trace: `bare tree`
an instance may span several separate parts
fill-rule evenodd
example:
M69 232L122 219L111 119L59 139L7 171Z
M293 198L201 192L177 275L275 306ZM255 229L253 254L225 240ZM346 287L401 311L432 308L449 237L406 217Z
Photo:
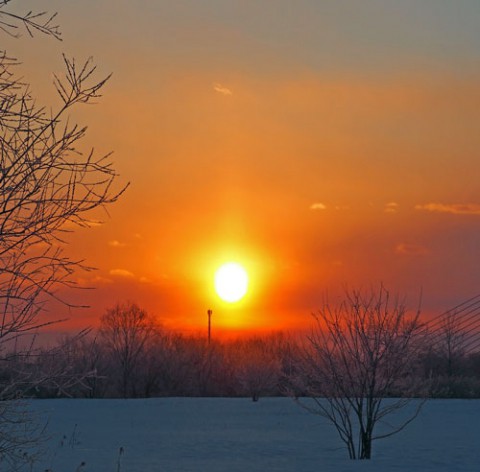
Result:
M259 337L244 341L238 341L235 345L237 377L242 388L242 393L249 395L254 402L258 401L261 395L263 395L275 393L278 386L281 373L281 365L278 353L273 350L272 346L274 338L263 338Z
M84 387L81 395L90 398L96 398L104 396L108 382L106 375L107 370L106 365L105 352L97 336L85 336L74 343L76 358L76 375L87 373L83 378L82 384Z
M430 348L425 354L424 360L425 374L432 378L431 387L433 396L449 397L468 396L469 384L475 384L475 378L468 378L467 366L468 362L466 347L469 333L477 328L471 326L471 314L464 318L455 311L447 311L427 327L427 340Z
M418 320L419 314L409 315L404 304L397 299L392 302L388 293L382 286L378 292L364 293L357 291L347 292L344 300L336 307L325 305L315 317L316 324L310 336L294 383L296 390L308 395L311 399L297 399L306 409L326 418L333 424L346 447L351 459L371 459L373 440L389 437L405 428L418 414L423 404L423 400L417 400L410 413L396 424L386 427L384 421L386 417L407 406L412 400L412 394L420 394L414 372L420 347L419 336L422 331ZM381 421L384 428L379 432L377 426Z
M455 312L449 312L444 315L441 323L440 334L440 338L436 344L436 349L445 362L446 372L447 376L452 377L458 374L458 366L465 355L465 334Z
M109 77L97 81L93 78L96 68L90 59L80 66L65 56L66 77L55 76L55 86L63 103L57 111L51 112L37 106L26 85L18 81L14 74L15 61L4 52L0 56L0 296L1 303L0 338L3 342L10 336L37 328L41 324L37 315L41 312L49 298L58 299L56 288L76 285L72 275L78 268L89 269L84 264L65 255L63 236L73 226L89 227L87 212L115 201L121 192L112 189L116 175L108 156L96 156L92 150L85 155L79 151L77 144L85 136L86 128L63 122L69 109L80 103L89 103L100 95L100 90Z
M89 212L116 201L124 188L114 189L114 183L117 176L108 156L98 156L92 151L82 153L79 146L88 128L68 122L68 113L75 105L91 103L97 98L108 77L96 79L96 67L90 59L80 64L64 55L65 75L54 75L54 85L62 102L57 110L38 106L27 85L16 74L18 61L4 50L0 51L0 369L7 370L12 361L11 352L14 345L16 355L25 358L31 354L31 347L22 351L20 338L47 324L40 316L51 299L69 305L68 299L59 297L59 289L75 287L74 271L89 268L80 261L71 259L65 252L64 235L75 227L87 227L91 224ZM60 40L60 32L54 16L41 12L16 13L12 8L13 0L0 0L0 30L13 37L19 37L22 29L30 35L41 33ZM22 394L21 388L6 388L0 384L0 392L16 392L3 395L0 400L15 398ZM5 455L12 454L12 448L0 445L0 463ZM7 423L0 419L0 435Z
M133 302L119 303L105 312L101 319L100 337L105 344L105 348L110 355L114 371L118 373L120 388L120 394L125 398L136 394L136 376L140 369L149 342L159 330L159 326L151 315L134 303Z
M158 394L170 396L175 395L185 395L197 393L191 385L195 372L193 370L194 366L192 361L196 357L191 355L192 346L183 335L176 333L167 333L163 333L161 346L157 345L154 353L156 361L156 381L158 390Z

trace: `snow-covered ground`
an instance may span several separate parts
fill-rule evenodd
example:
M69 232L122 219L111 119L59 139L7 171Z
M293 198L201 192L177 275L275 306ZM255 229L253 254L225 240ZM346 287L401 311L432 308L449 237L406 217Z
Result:
M370 461L349 461L335 431L323 418L309 414L287 398L262 398L257 404L247 399L193 398L162 398L142 400L35 400L31 407L49 421L48 451L41 462L37 462L31 470L40 472L50 469L54 472L75 472L81 463L86 464L77 470L84 472L252 472L259 471L278 472L291 471L308 472L371 471L380 472L395 471L416 472L463 471L480 471L480 400L433 400L427 403L418 418L405 430L393 437L376 442L374 446L374 458Z

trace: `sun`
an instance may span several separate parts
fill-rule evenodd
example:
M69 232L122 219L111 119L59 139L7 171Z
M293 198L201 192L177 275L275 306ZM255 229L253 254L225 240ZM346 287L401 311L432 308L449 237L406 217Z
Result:
M215 289L220 298L225 301L231 303L237 302L245 296L248 288L248 276L246 271L240 264L233 262L229 262L224 264L216 271L214 279Z

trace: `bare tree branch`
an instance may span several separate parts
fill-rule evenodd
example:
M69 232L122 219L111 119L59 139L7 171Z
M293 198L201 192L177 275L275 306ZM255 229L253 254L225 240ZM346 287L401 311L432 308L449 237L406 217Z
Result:
M37 12L29 11L22 14L17 14L6 9L13 0L0 0L0 30L10 36L17 38L20 36L19 25L23 27L32 38L35 32L51 36L58 40L61 40L61 33L59 27L55 22L56 21L57 13L50 14L45 11Z
M11 418L15 418L15 410L7 407L30 390L49 383L59 392L67 392L72 384L82 379L66 365L51 366L46 372L34 363L36 352L31 344L26 342L27 336L50 323L41 317L50 301L59 301L68 307L72 306L68 299L59 296L59 289L78 287L74 276L78 270L92 270L83 261L70 258L65 251L64 235L76 227L89 227L91 211L104 208L117 200L127 186L117 186L117 175L109 155L97 155L93 149L83 154L79 146L86 134L87 128L70 122L67 116L71 109L79 105L92 103L101 96L101 91L111 75L98 78L96 66L90 57L83 63L63 55L65 74L55 74L53 84L61 100L60 108L53 110L37 105L28 85L15 75L18 61L0 49L0 368L4 374L0 379L0 400L5 400L5 410L0 410L0 467L9 458L15 458L21 443L18 435L8 425ZM43 11L18 13L12 9L13 0L0 0L0 31L17 39L23 29L31 38L36 32L60 40L62 35L56 22L57 15ZM32 436L26 428L25 445L31 445ZM21 415L17 420L22 424Z

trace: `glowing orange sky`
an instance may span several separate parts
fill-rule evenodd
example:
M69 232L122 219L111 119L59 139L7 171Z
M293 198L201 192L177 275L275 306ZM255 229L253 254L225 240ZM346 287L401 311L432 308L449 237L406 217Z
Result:
M99 268L94 274L79 274L81 284L97 286L97 290L74 295L93 307L71 315L77 327L93 323L107 306L129 298L156 314L169 327L196 329L205 325L207 308L213 308L218 328L273 329L305 325L327 292L334 297L345 285L370 287L382 281L391 291L405 293L414 308L422 289L424 310L440 312L477 293L480 288L480 158L480 57L479 2L435 0L397 2L386 0L319 2L280 0L272 10L268 2L185 1L131 2L113 0L72 2L54 1L45 6L59 12L64 36L62 44L46 39L9 41L9 50L26 63L22 71L45 102L51 101L51 72L61 69L61 50L82 58L93 54L102 71L114 74L99 105L79 110L74 117L90 127L86 143L105 153L112 150L119 173L131 186L120 202L110 209L104 225L72 234L70 253ZM248 297L233 307L221 302L213 291L213 272L226 259L243 263L252 277Z

